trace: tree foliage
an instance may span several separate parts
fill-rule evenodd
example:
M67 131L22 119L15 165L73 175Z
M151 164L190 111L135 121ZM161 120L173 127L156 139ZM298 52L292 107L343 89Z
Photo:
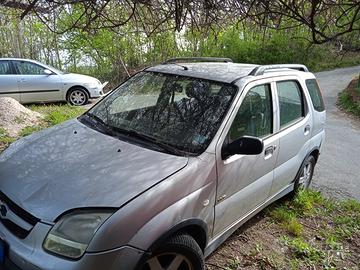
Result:
M25 17L29 12L35 13L53 32L62 33L74 29L82 29L88 31L103 28L115 29L131 23L137 31L143 31L148 36L154 33L171 29L179 31L186 27L201 29L205 27L221 26L225 21L234 23L245 20L251 20L264 27L277 29L305 27L311 32L310 38L313 43L320 44L332 41L349 43L346 34L353 32L360 32L360 2L356 0L339 1L329 0L226 0L166 0L99 0L95 1L87 0L32 0L25 4L23 0L11 1L2 0L0 4L10 7L22 9L21 19ZM355 49L351 46L346 46L350 49Z
M184 0L47 0L0 0L0 57L20 57L36 59L66 70L94 75L103 80L109 80L115 84L131 73L145 66L161 62L167 58L181 56L208 56L229 57L238 62L266 64L271 63L303 63L314 69L338 65L345 53L356 54L360 47L359 15L360 3L353 0L346 1L322 0L263 0L259 1L243 0L200 0L194 1ZM352 57L353 62L359 61L359 57Z

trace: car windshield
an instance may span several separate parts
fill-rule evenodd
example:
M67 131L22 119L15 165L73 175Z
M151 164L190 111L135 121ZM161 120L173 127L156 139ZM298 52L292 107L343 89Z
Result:
M111 130L112 134L127 135L127 137L150 143L159 145L167 150L172 149L174 153L190 154L197 155L204 151L211 141L218 129L238 89L233 85L194 78L153 72L141 72L131 78L116 89L86 113L82 118L90 118L94 121L98 122L98 126L102 126L105 131Z

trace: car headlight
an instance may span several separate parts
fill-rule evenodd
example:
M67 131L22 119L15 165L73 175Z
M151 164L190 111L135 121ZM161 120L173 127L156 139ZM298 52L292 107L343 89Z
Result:
M93 87L97 87L102 85L100 81L96 79L97 80L92 81L88 83L84 83L84 86Z
M43 245L45 249L53 253L74 259L81 257L86 250L92 238L97 230L112 213L113 212L78 212L76 213L71 213L64 216L57 222L47 235Z

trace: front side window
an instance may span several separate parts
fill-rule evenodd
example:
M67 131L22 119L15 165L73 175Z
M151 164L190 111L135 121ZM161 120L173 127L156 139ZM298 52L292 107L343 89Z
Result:
M229 132L229 143L245 135L247 135L262 138L260 137L265 137L273 132L273 113L272 104L271 89L269 84L264 84L251 88L246 95L233 122Z
M276 83L277 85L277 93L279 98L280 116L280 127L282 128L291 124L297 121L305 116L304 103L303 96L299 84L295 81L281 81Z
M13 74L12 70L11 69L10 61L0 61L0 75L9 75Z
M316 80L317 79L309 79L307 80L306 81L306 85L308 89L313 105L315 110L320 112L325 110L325 108L323 100L320 89Z
M80 120L86 117L95 119L104 126L106 130L116 134L127 133L131 137L143 138L163 145L167 145L187 153L199 154L206 149L219 127L238 89L232 85L194 78L153 72L141 72L127 81L91 109Z
M25 75L44 75L44 70L46 69L36 64L24 61L14 61L15 65L18 70L20 74Z

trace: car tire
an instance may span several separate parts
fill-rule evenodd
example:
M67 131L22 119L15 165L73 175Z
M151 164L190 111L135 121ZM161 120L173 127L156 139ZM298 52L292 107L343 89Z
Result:
M202 250L194 239L194 238L187 234L180 234L174 236L170 238L154 252L141 268L143 270L156 270L167 269L190 270L204 270L205 268L204 256Z
M77 106L82 106L87 104L89 99L89 96L86 90L82 88L78 87L75 87L70 90L67 95L67 102L72 105Z
M295 195L301 190L308 189L311 183L314 171L314 169L316 162L314 156L310 155L305 160L294 183L294 195Z

